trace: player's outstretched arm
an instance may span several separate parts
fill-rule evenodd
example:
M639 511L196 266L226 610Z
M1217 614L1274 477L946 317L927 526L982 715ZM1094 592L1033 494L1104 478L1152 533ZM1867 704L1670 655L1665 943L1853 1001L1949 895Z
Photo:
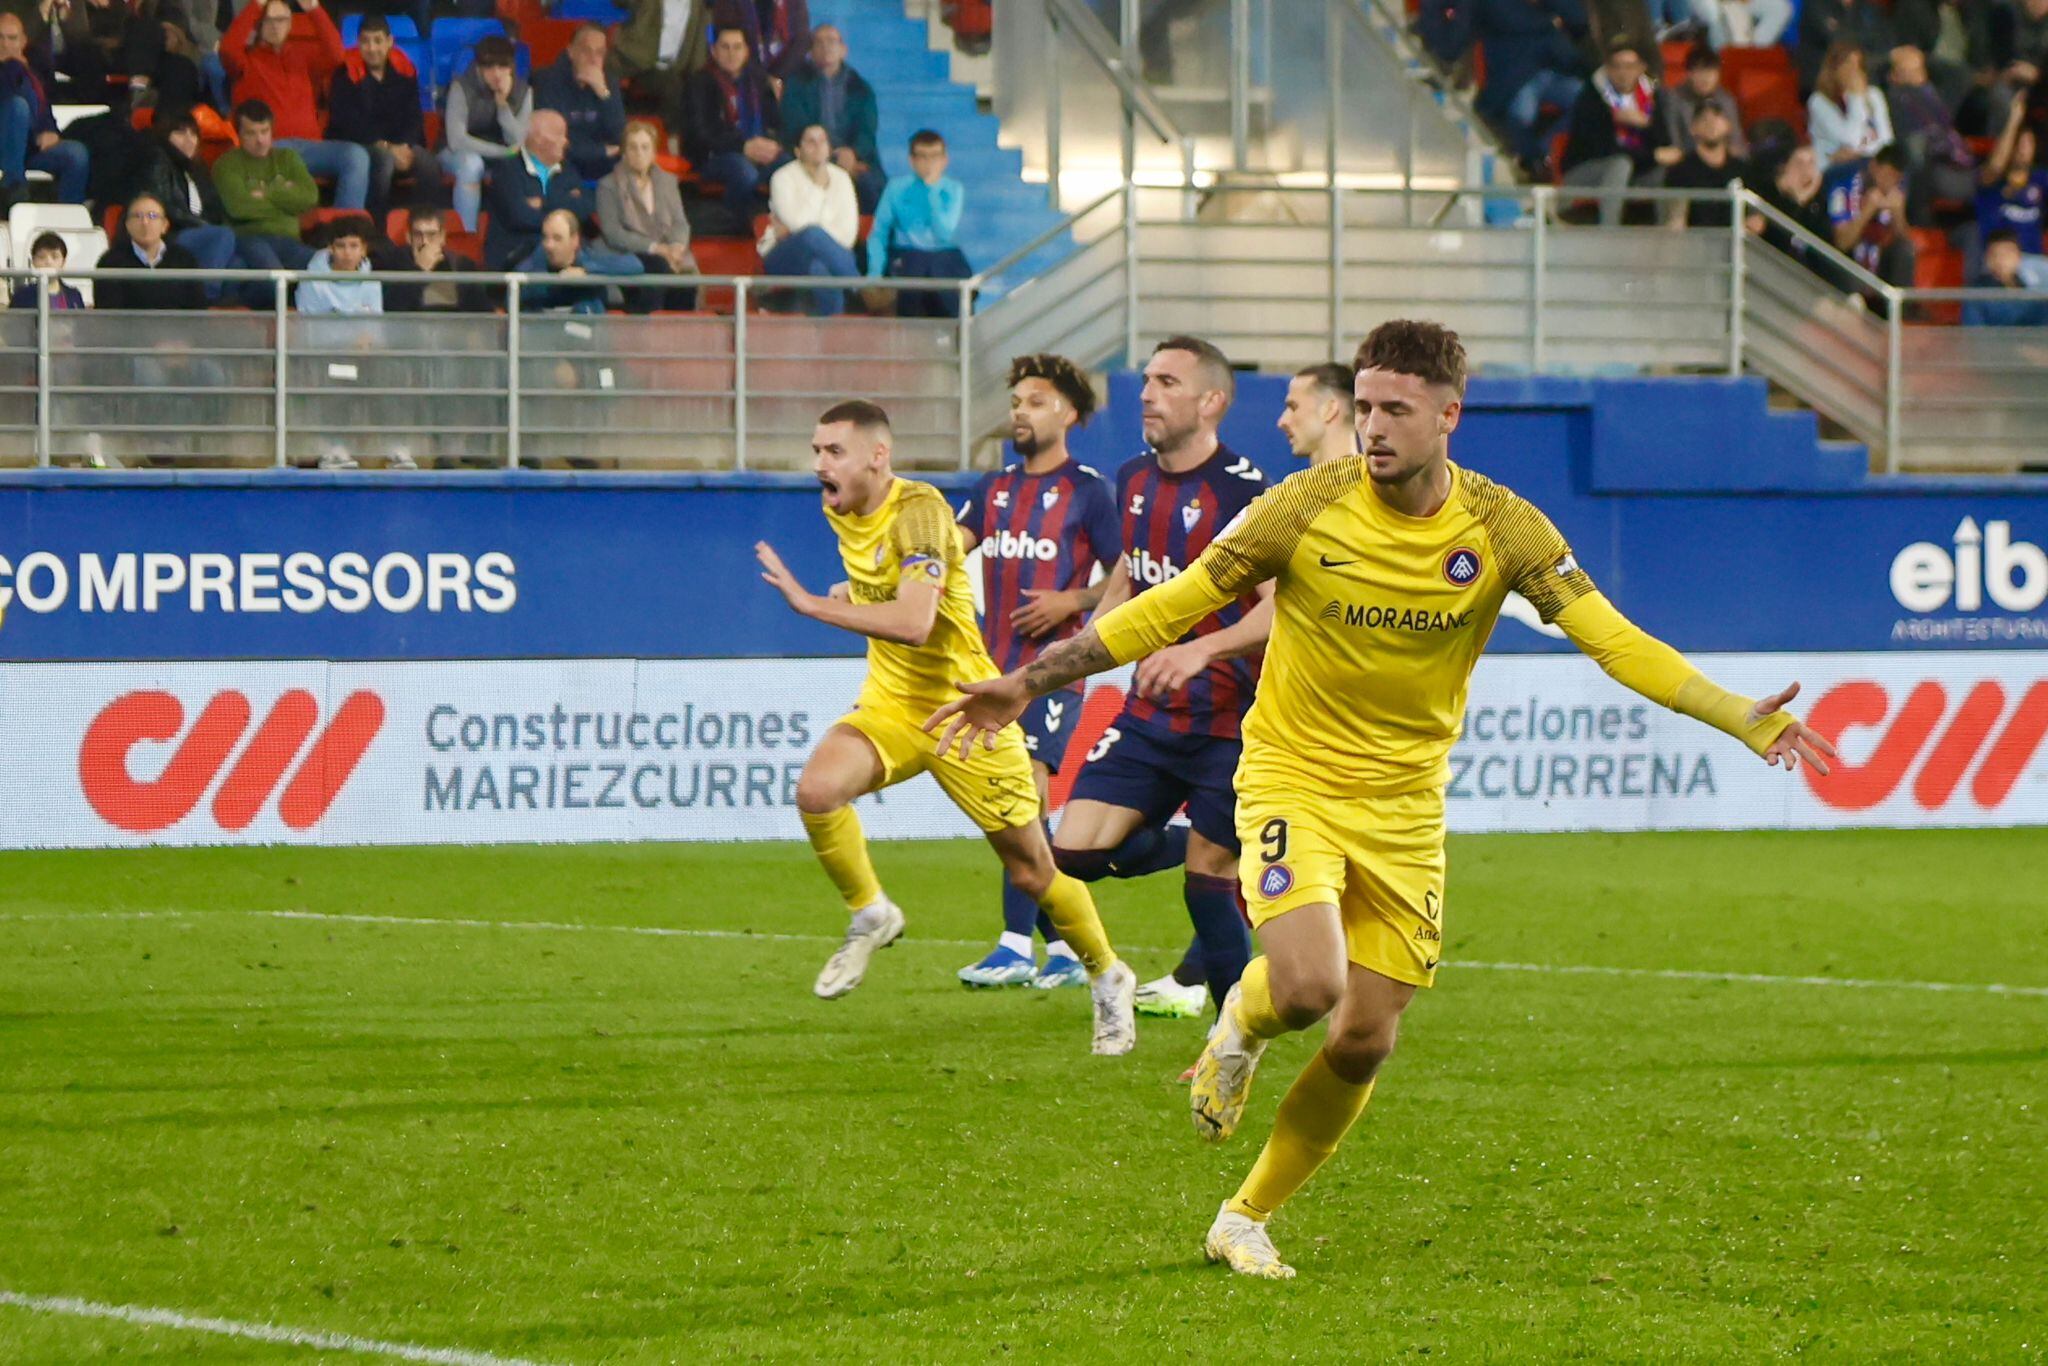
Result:
M1163 648L1139 660L1133 686L1140 694L1163 698L1185 685L1212 663L1261 653L1270 637L1275 610L1273 581L1267 581L1258 590L1259 601L1238 622L1210 634Z
M1677 651L1630 622L1596 590L1578 597L1557 613L1555 619L1571 641L1617 681L1666 708L1698 719L1739 739L1769 763L1791 770L1803 759L1825 775L1836 752L1833 744L1784 708L1800 691L1797 682L1772 696L1754 701L1726 690L1710 680Z
M927 642L936 622L941 593L938 587L913 581L902 584L895 599L876 603L856 603L837 585L825 596L809 593L766 541L756 543L755 552L762 569L762 578L779 591L798 614L864 636L918 647Z
M1021 715L1030 701L1117 663L1092 626L1069 640L1059 643L1022 668L984 682L955 682L963 697L939 707L923 724L924 731L939 733L939 753L955 750L966 759L977 736L985 748L993 749L998 734Z

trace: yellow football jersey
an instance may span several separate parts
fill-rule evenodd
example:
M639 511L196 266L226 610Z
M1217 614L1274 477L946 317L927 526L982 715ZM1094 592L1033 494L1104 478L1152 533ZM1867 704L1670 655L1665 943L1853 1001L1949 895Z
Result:
M1341 460L1295 474L1260 498L1184 574L1116 608L1096 623L1097 636L1115 659L1126 663L1177 639L1191 622L1269 579L1276 580L1276 614L1256 700L1245 722L1238 790L1266 784L1343 796L1398 795L1445 782L1449 752L1460 732L1471 674L1509 590L1518 592L1616 680L1667 707L1715 726L1762 754L1794 720L1788 712L1752 719L1750 700L1716 686L1674 650L1627 621L1595 588L1550 520L1531 504L1485 477L1451 464L1452 489L1443 507L1430 518L1411 518L1386 505L1372 489L1363 460Z
M924 646L916 646L870 638L867 651L868 674L859 698L862 706L894 704L922 717L958 695L954 681L980 681L999 675L983 642L966 573L960 534L947 498L933 485L898 477L880 508L862 517L825 511L835 532L854 602L881 602L896 599L901 584L920 581L942 589L935 627Z

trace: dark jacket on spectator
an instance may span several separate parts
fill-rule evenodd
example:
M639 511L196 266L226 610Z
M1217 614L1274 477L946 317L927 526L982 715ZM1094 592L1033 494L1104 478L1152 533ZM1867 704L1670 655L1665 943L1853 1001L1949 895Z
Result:
M577 81L569 53L564 51L554 64L534 76L534 108L560 111L568 125L569 141L566 163L586 180L598 180L608 174L619 158L606 147L618 148L623 144L627 116L619 81L609 80L609 95L604 98Z
M33 152L36 134L58 131L46 89L41 79L23 59L0 63L0 100L22 98L28 105L30 122L29 147Z
M1811 90L1828 46L1838 40L1853 41L1862 48L1870 81L1881 85L1888 75L1890 51L1899 44L1887 9L1877 0L1803 0L1799 19L1796 58L1800 71L1802 90Z
M764 35L764 15L773 16L778 11L778 0L719 0L713 10L713 26L718 29L740 26L746 33L754 63L765 67L770 74L788 79L808 60L811 31L807 0L780 0L781 23L778 32ZM783 43L780 50L770 53L768 39Z
M449 283L445 289L453 291L453 303L429 299L427 273L420 271L409 248L401 245L378 255L374 264L383 284L383 308L386 313L439 311L488 312L492 309L491 286L477 283ZM465 256L446 251L432 274L479 271L481 265Z
M1613 109L1601 92L1597 74L1581 91L1570 112L1567 142L1561 168L1567 172L1585 162L1620 154L1629 155L1639 173L1653 166L1655 152L1667 144L1665 121L1657 115L1653 101L1649 125L1641 130L1638 145L1633 149L1625 149L1619 141Z
M187 159L167 143L155 143L140 182L140 189L152 195L164 204L173 232L206 225L224 225L227 221L223 203L213 183L210 170L203 158ZM191 209L192 191L196 187L200 204L197 214Z
M1973 71L2004 67L2013 59L2013 13L2008 6L1983 0L1965 0L1957 6L1965 37L1966 65ZM1941 35L1941 0L1895 0L1890 15L1899 42L1919 47L1933 61Z
M1481 96L1483 112L1498 118L1518 91L1542 69L1577 74L1590 69L1580 43L1588 29L1588 16L1581 0L1473 0L1473 34L1485 47L1486 77Z
M568 209L586 221L592 213L592 199L573 167L566 163L543 185L528 165L528 154L522 153L492 163L482 206L489 217L485 245L485 262L493 270L509 269L511 262L524 258L538 246L544 216L557 209Z
M15 286L8 306L14 310L33 311L37 309L39 285L33 280ZM87 307L80 290L74 286L66 284L60 286L59 292L52 296L51 306L53 310L82 310Z
M197 279L160 280L153 277L154 268L197 270L200 264L190 252L167 241L157 268L144 267L126 233L116 239L95 265L97 270L134 272L133 278L103 277L95 283L96 306L100 309L165 310L204 310L207 306L204 281Z
M878 105L873 87L850 66L841 66L844 89L838 127L826 126L835 148L848 146L865 165L879 166L881 161L877 145ZM822 107L826 81L807 64L787 79L781 101L781 118L792 141L811 124L825 125Z
M383 79L373 79L358 51L352 49L333 75L328 96L328 139L368 145L380 141L400 145L425 146L425 136L417 73L407 55L395 48L390 53Z
M701 165L716 155L739 152L750 135L766 136L787 145L779 103L759 63L750 63L737 79L736 103L740 106L741 122L733 119L720 69L710 65L692 75L682 89L682 105L679 121L688 159ZM755 129L751 134L743 129L750 112Z

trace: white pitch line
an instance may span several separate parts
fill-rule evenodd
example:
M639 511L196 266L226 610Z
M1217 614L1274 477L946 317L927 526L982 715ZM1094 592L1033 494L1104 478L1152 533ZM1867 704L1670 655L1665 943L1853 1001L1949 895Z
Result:
M197 912L168 909L0 916L0 922L22 923L102 919L194 919L230 915L301 921L421 927L449 927L536 932L607 933L664 938L743 940L831 944L842 943L842 936L685 927L593 924L546 921L512 921L451 917L418 917L280 909L235 909ZM2048 986L1749 973L1745 972L1573 964L1550 964L1452 959L1445 967L1541 975L1586 975L1701 982L1994 995L2048 999ZM906 938L901 945L973 949L985 947L984 940ZM1184 946L1119 945L1132 953L1179 953Z
M37 1296L0 1289L0 1306L9 1306L40 1314L118 1321L146 1327L157 1327L327 1351L377 1355L443 1366L544 1366L535 1361L455 1348L436 1348L353 1335L186 1314L170 1309L131 1305L116 1305L69 1297Z

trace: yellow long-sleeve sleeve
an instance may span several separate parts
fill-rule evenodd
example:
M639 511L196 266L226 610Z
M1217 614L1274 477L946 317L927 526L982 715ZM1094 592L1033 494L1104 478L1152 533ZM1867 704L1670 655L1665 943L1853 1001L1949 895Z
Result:
M1236 599L1236 594L1217 584L1207 568L1207 552L1191 569L1120 604L1094 622L1099 639L1119 664L1130 663L1177 641L1200 620Z
M1754 700L1728 691L1711 681L1676 650L1630 622L1598 591L1580 596L1556 614L1555 621L1573 643L1618 682L1673 711L1693 717L1742 741L1753 751L1762 755L1795 718L1783 711L1754 721L1749 719Z

